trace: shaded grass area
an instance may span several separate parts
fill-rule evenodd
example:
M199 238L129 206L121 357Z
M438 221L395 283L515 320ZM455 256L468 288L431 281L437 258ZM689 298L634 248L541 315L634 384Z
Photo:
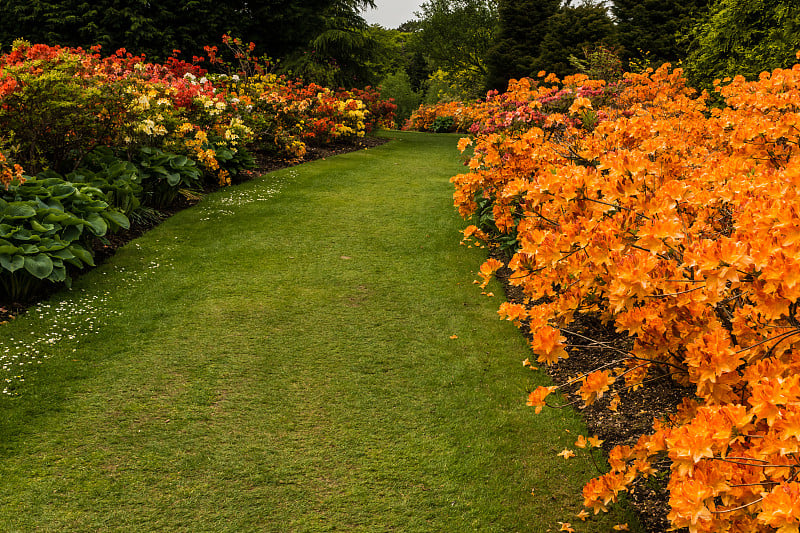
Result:
M568 462L556 456L584 429L572 411L546 411L538 416L524 406L526 392L547 379L519 364L530 354L523 338L511 324L497 320L498 298L479 298L473 279L484 252L459 246L461 222L452 207L449 177L462 170L453 136L391 132L394 141L384 146L287 169L212 195L120 250L109 262L79 280L73 288L0 329L6 349L19 350L25 376L2 401L0 433L0 531L558 531L557 521L571 521L579 531L605 531L630 517L612 516L600 522L575 525L581 484L596 472L584 451Z

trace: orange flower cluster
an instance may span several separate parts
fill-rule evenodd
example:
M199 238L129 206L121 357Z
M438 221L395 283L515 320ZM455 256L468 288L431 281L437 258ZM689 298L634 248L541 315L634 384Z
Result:
M551 363L567 355L565 338L576 313L594 313L632 339L632 349L621 352L617 367L600 369L573 381L586 404L614 394L614 388L646 386L647 379L667 372L680 384L693 386L695 392L669 420L654 422L653 434L643 435L635 446L614 448L610 458L611 471L585 485L584 506L602 512L638 477L651 475L656 459L666 456L671 460L669 519L674 527L697 532L798 532L800 524L800 221L800 64L788 69L764 73L753 83L739 77L716 84L728 106L710 110L706 95L695 96L678 69L627 75L620 95L608 106L578 94L564 112L549 114L539 125L478 134L468 172L454 177L456 207L467 217L489 202L494 226L479 229L517 237L509 263L511 283L520 286L533 304L527 312L505 305L500 316L532 327L532 347L540 362ZM541 409L553 387L532 392L527 404ZM491 263L481 269L482 278L497 268Z
M24 184L23 170L21 166L17 164L10 164L4 154L0 151L0 186L7 190L11 182L16 180Z
M448 132L467 133L472 125L478 118L474 107L457 101L427 105L421 105L411 116L403 127L404 130ZM450 119L441 126L441 131L437 119Z

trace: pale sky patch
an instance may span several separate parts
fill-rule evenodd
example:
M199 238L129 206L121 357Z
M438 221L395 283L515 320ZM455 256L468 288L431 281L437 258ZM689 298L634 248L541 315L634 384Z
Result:
M390 29L395 29L404 22L415 19L414 12L419 10L419 6L423 3L424 0L375 0L376 9L368 9L361 14L368 24L379 24L385 28Z

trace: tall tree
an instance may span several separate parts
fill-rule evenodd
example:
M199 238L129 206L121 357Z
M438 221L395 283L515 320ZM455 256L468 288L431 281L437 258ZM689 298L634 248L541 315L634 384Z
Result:
M679 35L692 25L695 19L705 11L709 0L613 0L611 11L617 23L620 43L626 59L641 58L646 55L650 60L658 62L675 62L685 57L686 49L680 42Z
M488 68L487 85L490 89L505 90L509 79L529 76L537 72L537 60L541 53L541 43L546 34L550 18L558 12L561 5L561 0L498 0L499 25L497 38L487 55L487 64Z
M540 44L540 52L535 65L537 69L563 76L575 73L575 68L570 60L571 57L583 58L585 51L593 49L600 45L614 47L617 43L616 27L602 4L588 2L577 6L564 6L550 18L547 27L547 32Z
M375 38L371 35L364 19L360 16L359 11L368 6L374 6L373 0L339 0L327 2L326 6L317 11L312 19L304 21L302 25L317 29L306 47L300 48L288 56L286 65L295 73L310 81L329 86L361 86L376 82L376 78L368 67L370 57L375 54L377 45Z
M42 1L36 0L7 0L4 4L4 15L0 20L0 45L6 48L17 38L24 38L35 43L56 44L87 47L99 44L109 53L121 48L156 59L164 58L177 48L193 54L201 54L203 45L217 43L224 32L225 21L241 18L241 7L230 0L191 0L187 2L168 0L152 3L146 0L97 0L90 2L83 0Z
M686 68L691 81L697 86L710 87L714 79L740 74L754 80L762 71L789 67L798 61L794 55L800 48L800 4L795 0L749 0L745 2L733 0L718 0L713 3L708 12L693 28L688 39L690 50L686 63Z
M487 74L485 55L495 38L498 21L498 13L496 0L429 0L420 5L420 11L416 13L420 21L420 30L417 34L417 47L425 56L432 70L441 70L449 83L457 88L466 97L477 96L482 92Z

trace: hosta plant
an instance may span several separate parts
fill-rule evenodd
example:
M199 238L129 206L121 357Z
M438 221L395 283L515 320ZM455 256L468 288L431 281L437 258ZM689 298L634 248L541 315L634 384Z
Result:
M103 237L109 229L128 228L129 224L127 217L117 210L109 208L100 190L90 186L73 184L56 177L12 182L6 190L0 190L0 299L11 301L29 300L44 284L70 283L70 266L77 270L94 263L88 242L94 237Z

